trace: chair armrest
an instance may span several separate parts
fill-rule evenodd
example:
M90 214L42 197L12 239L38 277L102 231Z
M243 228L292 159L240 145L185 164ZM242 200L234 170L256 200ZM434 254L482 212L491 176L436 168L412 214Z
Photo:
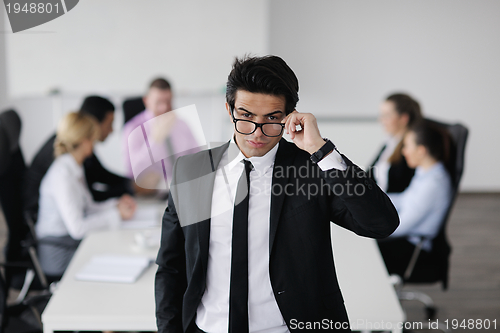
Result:
M423 244L425 240L425 238L420 236L420 240L417 244L410 260L403 277L403 281L407 281L411 276L412 274L417 261L422 249Z
M39 303L38 302L47 300L48 301L52 295L53 294L49 291L47 290L43 292L43 293L35 295L32 295L23 300L23 302L22 303L28 306L35 306Z

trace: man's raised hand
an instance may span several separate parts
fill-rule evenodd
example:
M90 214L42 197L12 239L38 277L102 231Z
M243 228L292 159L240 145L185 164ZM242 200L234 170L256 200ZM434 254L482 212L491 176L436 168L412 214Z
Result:
M316 119L312 113L300 113L295 110L287 116L283 121L285 124L285 130L287 134L289 134L292 140L299 148L312 154L321 148L325 143L320 134Z

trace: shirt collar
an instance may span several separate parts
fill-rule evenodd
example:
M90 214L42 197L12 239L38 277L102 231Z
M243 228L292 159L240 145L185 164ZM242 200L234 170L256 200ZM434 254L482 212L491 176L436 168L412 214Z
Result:
M233 136L230 142L230 146L228 150L232 147L236 147L237 151L237 155L234 159L230 159L230 161L227 165L228 170L231 170L243 160L246 159L250 161L256 170L263 173L269 168L273 166L278 148L279 146L279 142L268 152L263 156L254 156L247 159L237 146ZM229 156L234 155L230 153Z

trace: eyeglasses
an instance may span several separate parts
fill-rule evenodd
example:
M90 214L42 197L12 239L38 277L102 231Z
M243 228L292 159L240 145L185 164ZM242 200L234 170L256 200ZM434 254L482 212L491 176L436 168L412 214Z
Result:
M257 123L249 120L239 119L234 118L234 111L232 112L233 122L234 122L236 131L241 134L248 135L253 133L260 127L262 132L265 136L272 137L277 137L281 135L286 124L280 123Z

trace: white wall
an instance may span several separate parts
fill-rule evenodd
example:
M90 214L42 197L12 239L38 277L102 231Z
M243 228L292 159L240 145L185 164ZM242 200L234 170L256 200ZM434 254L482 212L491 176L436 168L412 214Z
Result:
M85 0L78 3L76 7L66 14L52 21L24 32L7 35L7 51L10 97L44 94L53 89L74 93L94 91L110 93L123 92L142 92L146 87L147 82L157 75L165 75L171 79L178 93L222 92L234 56L250 52L261 54L267 53L268 11L267 0L245 1L213 0L209 1L195 0L184 1L170 0Z
M298 110L331 116L376 116L379 102L389 93L398 90L410 92L420 101L427 116L452 122L459 121L470 127L470 135L466 154L466 168L462 184L462 190L500 191L500 175L497 170L500 158L495 148L500 141L498 126L500 122L500 2L493 0L475 0L404 1L384 0L371 1L361 0L339 1L317 0L308 1L292 0L271 0L270 19L270 52L284 57L300 79L301 99ZM353 152L358 156L365 156L358 163L365 164L374 157L373 142L378 138L365 134L361 126L356 128L349 138Z
M234 57L248 53L263 55L268 53L268 0L249 1L203 0L180 1L150 0L146 1L126 0L81 0L74 9L57 19L24 32L0 34L0 47L5 36L7 46L0 51L0 98L7 87L10 98L7 105L16 107L23 121L21 145L28 164L42 144L54 132L57 122L64 113L78 109L85 95L100 94L108 97L116 104L115 131L104 143L97 146L96 150L105 166L119 173L124 170L121 154L121 128L123 122L121 104L126 96L142 95L152 78L162 74L172 81L175 95L174 102L175 109L195 102L199 113L207 121L201 122L208 142L226 140L230 124L225 117L224 94L225 83ZM49 95L50 90L58 89L59 94ZM0 12L3 16L6 10L0 5ZM5 30L11 31L6 21ZM7 73L1 71L7 66Z
M5 39L6 33L5 29L3 29L6 18L5 12L0 11L0 110L7 106L7 88L6 65Z
M500 140L500 131L496 130L500 119L500 37L500 2L495 0L444 0L434 1L288 0L143 1L121 0L86 0L58 19L22 33L0 35L0 101L6 85L24 120L22 143L28 161L54 127L60 113L77 107L83 96L92 93L108 95L119 105L127 94L141 94L152 77L161 74L170 78L178 95L187 101L196 100L213 126L203 123L210 131L209 140L224 138L229 127L221 115L223 99L221 93L234 56L250 52L257 55L271 53L281 55L295 71L300 81L299 111L310 111L322 116L351 116L376 117L379 102L390 92L400 89L409 92L419 99L427 116L449 121L460 121L471 129L462 189L469 191L500 191L500 177L495 167L500 163L499 155L492 152ZM335 122L320 124L326 134L336 141L341 150L361 165L366 165L375 155L384 134L375 122ZM119 138L119 125L117 131L106 143L105 157L117 166L116 148ZM45 93L54 88L62 89L64 103L54 102ZM2 38L6 38L6 50L2 48ZM1 58L6 54L7 64ZM1 72L6 65L7 73Z

